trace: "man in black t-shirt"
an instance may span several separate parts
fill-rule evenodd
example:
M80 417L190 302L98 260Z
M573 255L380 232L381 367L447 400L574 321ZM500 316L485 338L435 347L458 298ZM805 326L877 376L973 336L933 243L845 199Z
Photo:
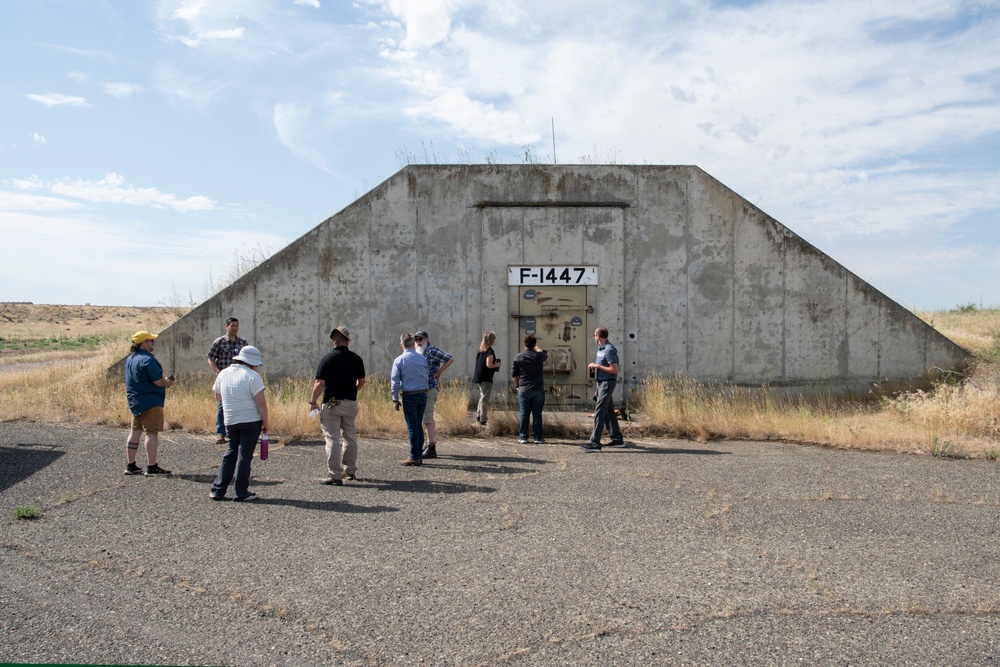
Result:
M519 443L523 444L528 443L529 417L533 427L535 445L544 443L542 416L545 398L543 367L547 357L547 352L538 347L536 338L532 335L525 335L524 340L525 349L514 358L512 366L512 381L518 392L520 419Z
M316 372L309 408L321 408L320 421L326 445L327 465L327 474L322 483L332 485L343 485L343 479L356 480L357 443L355 427L355 419L358 413L357 392L366 383L364 363L360 356L349 350L350 334L346 327L338 326L331 331L330 336L334 349L323 357ZM341 432L345 443L341 448ZM322 406L318 403L322 392Z

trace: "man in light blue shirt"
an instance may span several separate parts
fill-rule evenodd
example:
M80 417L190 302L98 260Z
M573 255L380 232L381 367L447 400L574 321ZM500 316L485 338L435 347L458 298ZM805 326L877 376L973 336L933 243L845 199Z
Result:
M412 466L422 465L422 453L424 442L424 435L422 421L427 402L429 372L427 359L414 349L415 339L412 333L403 333L400 338L400 343L403 353L393 361L391 376L391 395L396 410L402 409L408 430L410 446L409 458L401 461L401 465Z

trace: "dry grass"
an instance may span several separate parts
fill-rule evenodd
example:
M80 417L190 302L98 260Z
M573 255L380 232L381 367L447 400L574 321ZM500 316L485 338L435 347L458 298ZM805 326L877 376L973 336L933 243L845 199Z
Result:
M970 382L936 384L925 390L883 395L872 394L865 400L824 397L790 399L777 396L765 388L754 390L732 386L706 386L681 376L647 379L632 400L634 422L625 428L633 435L665 435L695 439L751 439L814 443L838 447L997 459L1000 454L1000 397L995 360L1000 356L1000 311L974 311L919 314L975 354L978 360ZM127 352L127 343L119 340L138 327L131 320L88 358L24 366L0 374L0 419L26 418L126 426L129 418L122 379L106 375L106 369ZM488 428L478 427L469 409L468 384L456 381L444 385L435 410L441 436L512 437L518 432L517 400L510 388L497 383ZM267 383L272 430L279 440L320 438L319 420L308 417L307 403L313 380L304 378ZM216 406L209 375L184 377L167 392L167 427L213 434ZM361 391L358 431L367 436L406 439L403 416L392 408L387 380L372 377ZM551 404L545 414L546 436L584 437L588 429L579 412L560 412ZM158 330L169 322L154 322L148 313L143 328Z
M988 361L1000 361L997 353L1000 349L1000 309L975 309L970 306L954 310L932 312L916 311L916 315L947 337L965 349Z
M660 434L706 441L715 438L792 441L849 448L960 456L995 459L1000 446L1000 433L996 415L1000 414L1000 393L990 371L975 384L939 385L928 391L907 392L892 396L861 401L820 396L808 399L777 397L766 388L757 390L731 386L706 386L681 376L648 379L636 397L640 418L640 431L651 435Z

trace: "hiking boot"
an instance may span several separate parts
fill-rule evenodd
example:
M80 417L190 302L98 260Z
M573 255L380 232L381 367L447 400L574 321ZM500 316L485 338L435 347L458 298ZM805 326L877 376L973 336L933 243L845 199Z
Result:
M163 476L167 476L172 473L168 470L164 469L159 466L155 464L154 465L148 466L144 475L148 477Z
M124 471L124 475L133 475L142 474L143 470L139 466L134 463L128 463Z
M584 452L593 453L599 453L602 449L600 445L596 445L592 443L588 443L580 447Z
M437 458L436 449L436 443L429 443L425 447L422 452L422 458Z

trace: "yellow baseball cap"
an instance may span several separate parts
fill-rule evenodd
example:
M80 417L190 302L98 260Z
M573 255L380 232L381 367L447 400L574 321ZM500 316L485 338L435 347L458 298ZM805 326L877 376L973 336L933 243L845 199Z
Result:
M135 333L132 337L132 341L136 344L140 344L147 340L154 340L159 336L148 331L143 330Z

